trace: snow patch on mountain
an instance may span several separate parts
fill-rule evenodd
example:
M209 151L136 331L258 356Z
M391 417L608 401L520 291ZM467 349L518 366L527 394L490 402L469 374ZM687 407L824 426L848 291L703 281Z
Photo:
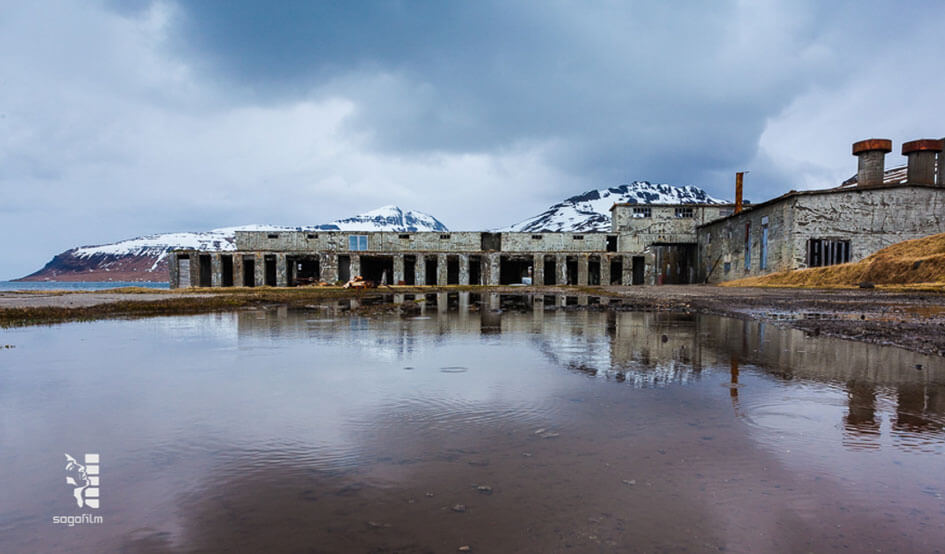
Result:
M611 188L592 190L569 198L550 207L540 214L500 230L508 232L553 232L568 231L591 232L605 232L611 230L611 219L610 208L616 203L643 204L723 204L727 201L717 199L695 186L677 186L651 183L646 181L637 181Z
M388 231L413 232L430 231L443 232L448 230L445 225L432 216L419 212L402 210L396 206L386 206L353 217L337 220L331 223L319 225L292 227L257 224L222 228L204 232L190 232L168 233L145 236L104 245L80 247L72 250L75 256L81 258L104 255L113 256L148 256L162 258L173 249L191 249L214 252L235 251L235 231L303 231L326 230L355 231Z
M315 229L324 230L357 231L383 231L406 232L421 232L426 231L445 232L449 229L434 217L425 213L413 211L404 211L393 205L389 205L349 218L338 220L329 224L320 225Z
M447 232L447 227L431 215L414 211L405 211L391 204L353 217L338 220L327 224L293 227L256 224L221 228L203 232L186 232L155 234L103 245L84 246L68 250L56 256L41 270L23 279L33 280L45 279L58 280L78 279L80 275L89 278L97 274L102 280L105 273L122 274L125 280L167 280L167 257L170 252L177 249L191 249L209 252L226 252L235 250L235 231L308 231L329 230L354 231Z

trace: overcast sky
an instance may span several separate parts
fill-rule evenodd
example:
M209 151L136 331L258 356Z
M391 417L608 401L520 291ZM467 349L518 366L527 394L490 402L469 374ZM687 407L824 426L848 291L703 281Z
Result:
M718 197L731 198L735 170L749 170L745 195L757 201L794 189L834 186L856 171L850 143L873 136L895 140L887 165L899 164L901 141L945 135L945 2L683 2L335 1L30 1L0 0L0 278L18 277L38 269L56 253L77 245L106 243L145 234L257 223L296 225L322 223L389 204L430 213L455 230L483 229L516 223L569 195L635 180L699 185Z

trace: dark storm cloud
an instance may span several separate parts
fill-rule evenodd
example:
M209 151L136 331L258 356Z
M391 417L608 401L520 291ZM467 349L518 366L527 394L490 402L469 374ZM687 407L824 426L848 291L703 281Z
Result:
M284 2L273 5L230 1L181 3L187 14L178 34L179 45L255 101L312 93L339 94L356 100L360 111L352 124L371 133L378 150L410 154L420 151L489 152L527 141L555 141L559 146L552 162L593 182L631 177L695 183L708 173L752 159L765 121L813 83L844 79L846 60L817 53L835 32L839 22L812 4L790 3L782 16L731 2L681 4L677 3L341 2Z

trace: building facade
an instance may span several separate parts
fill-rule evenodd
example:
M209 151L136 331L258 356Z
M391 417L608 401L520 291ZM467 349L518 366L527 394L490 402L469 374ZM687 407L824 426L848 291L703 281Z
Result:
M170 287L293 286L322 282L343 283L356 276L382 284L427 285L491 285L514 284L598 286L719 282L778 271L856 261L890 244L945 231L945 192L941 140L916 140L902 145L909 162L902 181L890 182L882 162L892 143L882 138L854 143L853 152L859 159L857 178L835 189L796 191L744 209L739 204L614 204L610 233L583 233L272 231L237 231L232 252L173 251L169 265Z

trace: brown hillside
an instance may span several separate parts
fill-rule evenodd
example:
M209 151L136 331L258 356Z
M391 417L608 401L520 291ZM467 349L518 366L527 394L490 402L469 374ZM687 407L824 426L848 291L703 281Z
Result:
M751 277L723 283L722 286L777 286L800 287L855 287L865 282L881 285L914 285L919 284L945 287L945 233L942 233L891 245L858 262L824 267L781 272L758 277Z

